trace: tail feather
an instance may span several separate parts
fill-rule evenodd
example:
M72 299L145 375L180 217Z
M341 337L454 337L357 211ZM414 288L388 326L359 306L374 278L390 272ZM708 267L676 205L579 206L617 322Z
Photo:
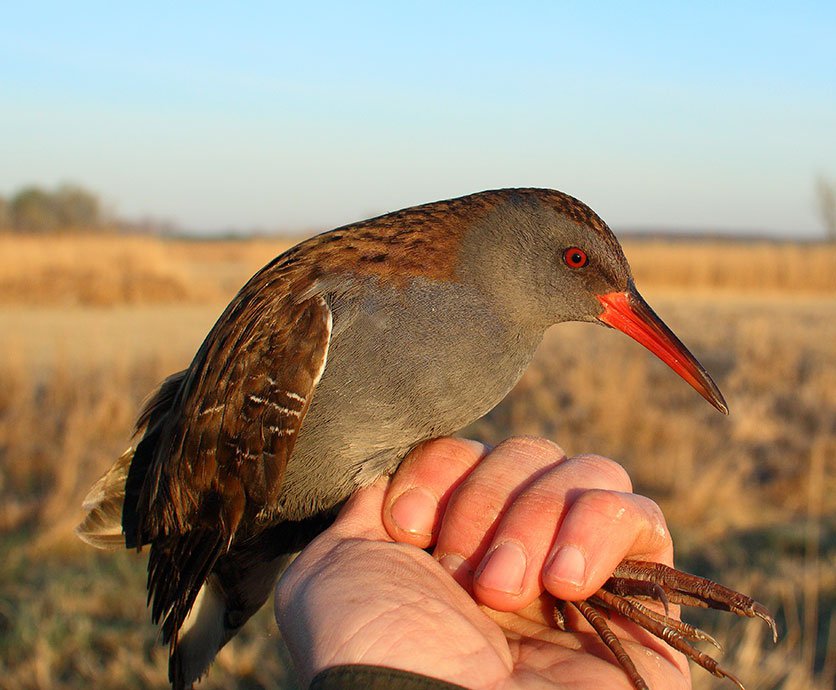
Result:
M86 514L83 520L75 529L77 536L86 543L97 548L112 550L125 547L125 540L122 528L122 517L125 494L125 484L134 454L134 448L130 446L114 464L92 487L83 501L82 507Z
M128 548L138 548L152 539L144 527L145 516L139 514L139 501L150 469L153 463L165 416L170 412L185 378L188 370L184 370L169 376L148 400L139 415L134 434L146 432L136 447L129 471L126 477L122 518L122 530L125 536L125 543Z
M200 589L218 558L224 546L218 532L207 529L195 529L183 535L159 538L151 544L148 572L148 588L153 622L161 624L164 642L176 645L178 632L190 610Z
M134 431L135 435L146 429L152 429L162 417L166 415L171 408L185 378L189 370L182 370L166 378L159 387L145 402L138 416Z
M144 485L155 480L150 474L160 459L158 446L167 436L167 417L177 405L178 395L184 383L186 372L180 372L166 380L141 411L136 432L145 432L135 448L129 448L91 489L84 501L85 518L75 530L83 541L100 548L140 547L150 543L148 567L148 599L152 620L161 627L163 642L169 645L169 678L175 690L187 688L205 673L219 651L269 597L278 575L298 550L330 523L333 515L321 515L295 523L281 523L231 545L219 519L213 514L200 515L188 531L176 532L158 528L149 518L143 498Z

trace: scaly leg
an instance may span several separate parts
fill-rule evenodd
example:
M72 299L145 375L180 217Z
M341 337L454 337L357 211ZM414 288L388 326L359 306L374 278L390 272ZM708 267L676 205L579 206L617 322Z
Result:
M765 607L749 597L709 580L657 563L642 561L625 560L616 569L613 575L597 593L585 601L571 603L589 622L612 652L637 690L648 687L623 647L595 607L615 612L658 637L717 677L726 678L743 690L743 686L739 679L721 667L715 659L692 646L687 640L707 641L720 648L716 640L706 633L688 624L671 618L667 615L669 602L688 606L724 610L741 616L762 618L770 627L777 642L777 629L774 619ZM664 604L666 614L660 614L637 601L636 597L657 600ZM559 626L564 619L561 611L556 610L556 621Z

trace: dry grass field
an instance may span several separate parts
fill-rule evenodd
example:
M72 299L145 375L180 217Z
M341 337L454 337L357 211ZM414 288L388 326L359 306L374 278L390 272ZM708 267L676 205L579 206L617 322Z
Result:
M492 442L514 433L535 433L554 438L571 452L594 451L619 459L629 470L639 490L661 503L676 539L679 566L719 579L764 601L778 617L782 640L773 647L762 625L717 614L691 616L726 644L725 661L751 688L822 689L833 687L836 639L833 614L836 595L836 247L814 244L632 241L625 247L644 295L715 376L731 407L730 418L719 415L671 372L625 336L588 325L562 325L550 331L531 370L503 404L467 432ZM125 447L139 403L158 381L187 362L228 299L247 277L286 245L282 240L196 242L135 237L0 238L0 686L11 689L165 687L165 650L157 645L144 602L145 557L133 553L101 554L81 544L72 534L85 490ZM222 653L204 688L295 687L269 612L263 612ZM727 687L699 671L693 672L695 688Z

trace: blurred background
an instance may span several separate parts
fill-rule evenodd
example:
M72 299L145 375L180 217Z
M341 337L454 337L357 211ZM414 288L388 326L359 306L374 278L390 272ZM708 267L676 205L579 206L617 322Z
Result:
M641 291L714 376L730 404L731 416L723 419L661 364L625 337L587 325L564 324L550 331L532 368L506 402L466 432L492 442L514 433L545 434L572 452L594 451L618 459L667 514L678 550L678 565L753 595L777 613L782 639L774 647L760 624L714 615L690 615L726 645L722 661L751 688L833 688L836 558L836 5L825 2L673 6L669 3L246 3L28 3L4 7L0 33L0 685L10 688L165 687L166 659L144 605L145 555L99 554L72 536L86 489L127 446L138 405L163 377L185 366L232 294L265 262L304 236L405 206L508 185L559 188L591 204L623 240ZM222 654L202 688L296 687L269 612L262 612ZM700 670L694 670L695 688L726 687Z

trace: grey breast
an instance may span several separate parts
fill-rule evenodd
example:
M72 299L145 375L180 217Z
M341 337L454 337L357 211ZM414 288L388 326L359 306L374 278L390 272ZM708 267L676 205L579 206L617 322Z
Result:
M405 453L419 441L455 432L493 408L520 378L542 337L542 331L529 333L495 314L485 297L469 287L414 279L404 290L386 289L372 278L347 294L333 295L330 300L335 317L326 367L305 420L285 476L280 506L284 519L296 519L338 504L359 486L373 482L381 474L393 471Z

